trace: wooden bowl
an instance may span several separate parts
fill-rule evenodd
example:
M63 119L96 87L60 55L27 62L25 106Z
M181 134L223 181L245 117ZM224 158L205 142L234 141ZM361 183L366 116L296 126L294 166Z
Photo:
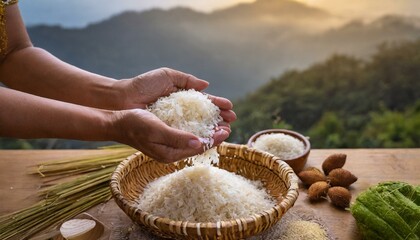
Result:
M311 147L308 138L296 132L290 130L280 129L269 129L258 132L251 136L247 143L248 147L252 148L254 143L256 139L262 135L266 134L277 133L281 133L292 136L293 137L303 142L304 146L304 152L300 155L294 158L290 159L280 159L286 162L292 168L296 174L300 172L304 167L307 161L310 151Z
M220 156L218 167L238 174L252 180L260 180L276 201L276 205L269 209L245 218L214 222L199 222L177 221L150 214L137 208L139 195L141 194L148 183L159 177L169 174L186 166L189 159L170 164L163 164L156 161L139 152L130 156L119 165L111 177L111 190L117 204L132 220L143 228L161 237L177 239L241 239L255 235L266 230L279 221L287 210L292 207L298 196L298 190L297 177L288 165L275 156L254 149L250 149L245 145L222 143L217 149Z

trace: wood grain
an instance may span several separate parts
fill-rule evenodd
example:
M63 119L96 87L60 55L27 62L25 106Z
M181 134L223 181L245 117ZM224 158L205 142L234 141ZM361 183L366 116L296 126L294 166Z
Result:
M330 149L326 150L312 150L306 166L314 166L320 168L323 160L332 153L347 153L347 161L344 168L350 171L360 179L352 185L351 190L354 199L357 194L371 186L383 181L402 181L416 185L420 185L420 149ZM29 167L37 163L56 159L71 158L75 156L84 156L95 155L108 150L0 150L0 215L8 213L29 206L37 201L35 194L37 189L41 186L41 180L37 177L26 174ZM314 204L308 201L306 195L307 190L302 187L299 198L295 205L309 207L328 225L332 233L339 239L360 239L354 219L349 212L338 209L334 207L326 201ZM112 200L89 210L89 213L101 221L111 230L109 239L153 239L150 235L139 230L116 204Z

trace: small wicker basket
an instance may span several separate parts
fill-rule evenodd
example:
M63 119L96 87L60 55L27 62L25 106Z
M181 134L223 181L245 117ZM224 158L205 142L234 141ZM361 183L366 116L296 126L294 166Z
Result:
M183 168L187 165L187 160L172 164L163 164L156 161L139 152L129 157L120 164L112 175L110 184L112 193L117 204L131 219L142 227L161 237L177 239L241 239L255 235L266 230L279 221L287 210L292 207L298 196L298 189L297 178L292 169L285 163L272 155L240 145L224 143L217 147L220 157L218 167L238 174L252 180L260 180L272 196L277 200L277 204L272 208L245 218L214 222L199 222L177 221L153 215L141 210L136 207L138 198L147 184L157 178L166 175Z

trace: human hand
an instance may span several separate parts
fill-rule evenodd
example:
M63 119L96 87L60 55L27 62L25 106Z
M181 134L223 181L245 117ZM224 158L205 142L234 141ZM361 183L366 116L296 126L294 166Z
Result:
M129 109L140 108L145 109L149 104L153 103L163 96L167 96L173 92L177 91L180 89L194 89L198 91L204 90L209 84L208 82L197 78L195 76L171 69L167 68L159 68L130 79L122 80L116 83L123 94L123 109ZM214 104L220 108L223 121L219 124L219 128L223 129L230 133L230 123L236 119L236 114L232 111L233 105L229 100L225 98L208 95Z
M160 162L167 163L174 162L194 155L201 154L204 150L203 146L198 137L191 133L172 128L167 125L150 112L140 109L127 110L114 112L114 117L112 126L112 138L117 141L131 146L141 151L148 156ZM223 128L215 132L213 137L215 146L224 141L230 134Z
M188 74L168 68L159 68L137 76L131 79L127 79L119 81L117 83L124 94L124 98L125 100L123 104L124 109L129 109L140 108L145 109L148 105L157 101L160 97L168 95L181 89L194 89L198 91L201 91L208 87L209 83L208 82L197 78L192 75Z

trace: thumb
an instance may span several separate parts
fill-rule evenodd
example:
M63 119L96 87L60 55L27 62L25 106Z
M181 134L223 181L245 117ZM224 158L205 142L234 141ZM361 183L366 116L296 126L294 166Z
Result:
M203 146L198 137L191 133L173 128L169 127L168 131L166 131L165 138L169 148L170 147L176 149L186 149L195 150L194 153L198 150L203 148Z

